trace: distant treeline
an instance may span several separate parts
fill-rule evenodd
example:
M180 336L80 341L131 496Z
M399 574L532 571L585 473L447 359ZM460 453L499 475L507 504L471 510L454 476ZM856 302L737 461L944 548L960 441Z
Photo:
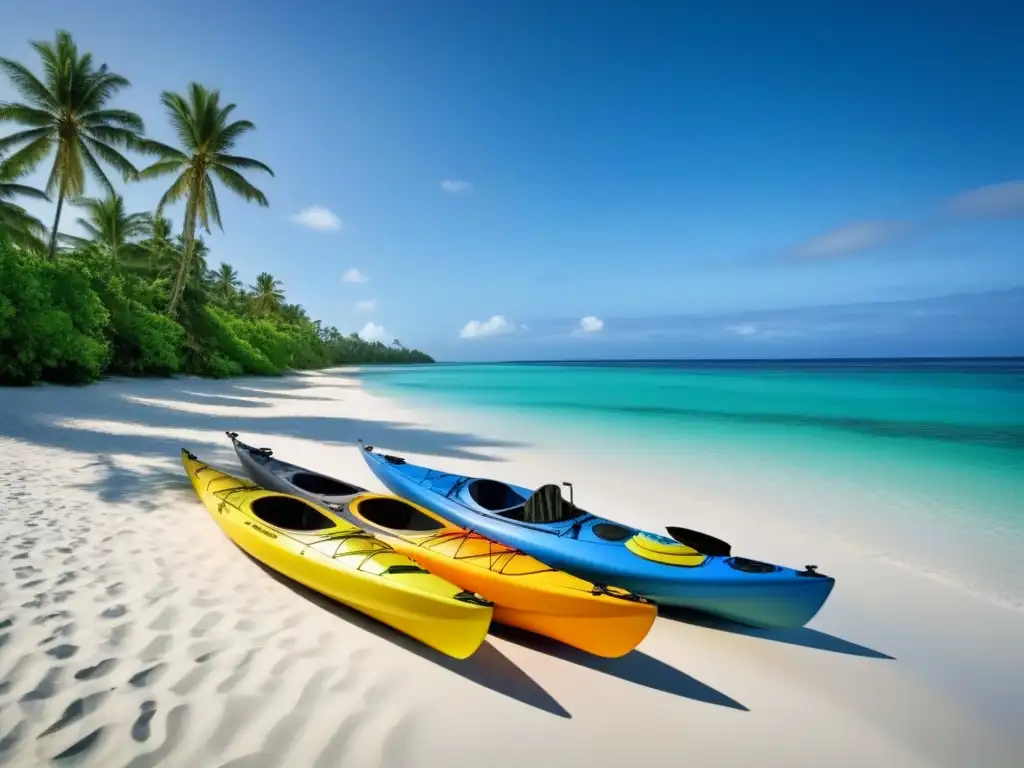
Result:
M185 95L165 91L160 98L182 147L168 147L145 137L141 117L107 103L130 83L78 50L69 34L58 31L54 42L32 43L42 62L40 77L18 62L0 58L0 67L24 101L0 104L0 122L17 123L19 130L0 139L0 384L24 385L39 381L82 383L106 374L161 376L179 372L218 377L327 367L350 363L431 363L432 358L395 340L389 345L342 333L311 319L300 305L286 303L281 282L265 271L246 289L231 265L208 268L209 250L196 228L211 232L211 224L222 226L214 181L246 200L266 207L267 200L240 171L273 172L258 160L230 154L239 138L256 128L247 120L230 121L234 105L221 105L219 93L193 82ZM172 174L175 178L152 212L129 213L103 167L115 169L126 182ZM48 228L17 203L21 199L38 199L57 203L53 226ZM86 236L74 237L58 231L66 204L81 209L77 221ZM19 182L48 158L53 159L45 192ZM180 235L164 212L165 206L181 201L186 204ZM140 172L122 150L155 156L156 161ZM85 197L86 175L101 185L101 197Z

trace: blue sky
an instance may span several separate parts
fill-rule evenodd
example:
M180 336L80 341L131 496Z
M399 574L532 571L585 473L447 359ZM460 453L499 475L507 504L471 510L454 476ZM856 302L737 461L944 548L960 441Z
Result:
M162 89L183 90L193 78L217 88L259 127L238 149L273 166L276 178L252 177L271 200L266 210L220 195L225 229L208 238L214 263L230 261L248 282L265 269L284 281L288 298L343 330L385 334L447 360L572 357L770 357L861 354L1024 354L1024 289L1024 263L1024 7L1007 2L931 3L693 3L416 1L244 3L215 0L148 3L35 1L5 10L0 53L37 66L27 40L51 38L57 25L134 84L116 103L141 113L152 136L172 142L157 96ZM157 182L124 187L129 208L151 210L163 189ZM0 101L14 94L0 81Z

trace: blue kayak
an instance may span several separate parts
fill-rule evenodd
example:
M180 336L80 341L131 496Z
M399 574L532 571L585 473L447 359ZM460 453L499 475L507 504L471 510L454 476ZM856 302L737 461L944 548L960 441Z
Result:
M371 446L362 446L361 452L370 469L388 490L482 535L521 550L549 565L600 585L621 587L665 605L700 611L752 626L766 628L803 626L818 612L834 587L835 580L808 566L802 571L732 555L730 545L712 536L684 528L668 527L669 537L625 526L583 510L563 498L559 485L545 485L535 491L495 480L458 475L408 463L401 457L380 453Z

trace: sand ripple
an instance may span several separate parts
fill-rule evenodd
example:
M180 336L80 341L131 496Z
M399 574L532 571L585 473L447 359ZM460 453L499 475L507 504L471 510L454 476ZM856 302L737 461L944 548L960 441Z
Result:
M164 504L152 502L145 514L128 503L98 503L90 492L72 490L81 479L75 463L55 461L52 450L19 446L5 479L0 479L0 509L18 509L18 516L0 516L0 562L14 577L0 588L0 764L27 765L43 762L96 766L337 764L347 758L357 726L371 717L373 675L355 673L355 663L365 657L366 636L270 579L211 526L187 486L166 491ZM51 470L50 482L36 485L27 479L43 464ZM189 516L194 534L174 522Z

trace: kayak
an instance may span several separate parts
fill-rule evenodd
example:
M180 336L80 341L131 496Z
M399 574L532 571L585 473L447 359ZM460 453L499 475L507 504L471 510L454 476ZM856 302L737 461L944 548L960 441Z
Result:
M429 572L376 537L339 518L325 508L296 497L265 490L248 481L217 471L183 448L181 461L202 503L227 536L247 554L285 576L396 629L451 657L465 660L485 641L494 607L478 594L468 592Z
M263 487L304 498L327 507L342 518L379 537L423 567L465 589L480 594L494 604L494 621L538 633L599 656L610 658L622 656L634 649L645 637L656 619L657 609L655 603L615 587L604 588L548 566L522 552L469 531L420 506L391 495L371 493L365 489L274 458L270 449L249 446L228 432L245 473Z
M379 452L363 444L360 452L369 467L388 490L474 532L523 551L554 567L598 584L612 584L648 598L661 605L688 608L759 628L802 627L819 611L834 587L834 579L818 572L816 565L800 570L732 555L730 544L705 533L671 526L665 536L627 526L591 513L564 499L559 485L546 485L534 490L494 480L466 476L408 463L404 458Z

